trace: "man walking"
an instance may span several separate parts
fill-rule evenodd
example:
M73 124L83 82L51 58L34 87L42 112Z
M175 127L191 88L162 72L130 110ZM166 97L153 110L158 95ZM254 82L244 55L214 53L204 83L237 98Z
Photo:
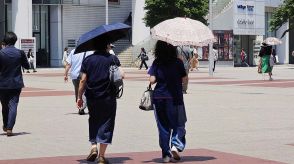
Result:
M66 60L65 72L64 77L64 81L67 82L68 80L68 73L70 69L70 77L71 77L74 88L75 94L75 102L77 101L78 91L80 80L80 73L81 65L85 57L86 57L93 53L92 51L80 53L78 54L74 54L75 49L73 49L68 56ZM77 110L79 110L78 114L79 113L81 115L85 114L84 109L82 108Z
M21 67L28 69L29 65L28 61L24 52L14 47L17 40L17 35L13 32L7 32L4 37L3 44L3 49L0 50L0 101L2 105L2 109L3 129L7 136L11 136L13 135L12 131L16 121L17 109L19 101L20 94L24 85Z

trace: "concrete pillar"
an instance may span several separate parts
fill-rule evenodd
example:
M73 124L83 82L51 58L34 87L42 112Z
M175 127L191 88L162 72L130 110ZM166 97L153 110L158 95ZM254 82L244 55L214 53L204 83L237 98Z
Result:
M19 38L28 38L32 37L32 0L12 0L12 28L18 37ZM16 44L16 47L19 47L19 44Z
M54 6L50 6L50 56L51 54L50 59L51 67L58 67L62 66L62 63L61 63L63 55L62 32L62 7L58 5L52 5Z

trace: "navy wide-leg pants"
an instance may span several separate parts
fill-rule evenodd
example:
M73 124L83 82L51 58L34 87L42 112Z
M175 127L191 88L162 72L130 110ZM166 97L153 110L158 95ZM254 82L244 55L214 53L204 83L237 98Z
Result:
M185 109L184 105L174 105L172 99L154 99L154 103L155 109L154 111L158 129L159 133L159 144L162 150L162 157L169 156L171 156L171 147L174 146L180 151L183 151L185 147L186 143L185 134L186 134L185 125L186 121L187 121Z
M3 123L3 127L7 129L12 130L15 124L17 112L17 107L19 102L19 98L21 91L21 89L1 89L0 92L0 101L2 105L2 111Z

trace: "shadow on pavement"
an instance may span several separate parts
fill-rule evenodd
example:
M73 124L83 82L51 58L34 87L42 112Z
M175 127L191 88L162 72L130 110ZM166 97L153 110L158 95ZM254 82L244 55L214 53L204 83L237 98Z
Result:
M13 133L13 135L9 137L19 136L20 135L25 135L30 134L32 133L24 132L20 132L16 133ZM6 133L1 133L0 135L5 135L6 137Z
M215 157L207 156L182 156L180 161L176 162L178 163L191 162L207 161L209 160L213 160L217 159ZM144 161L141 163L162 163L162 159L160 158L156 158L150 161Z
M128 161L132 160L131 158L127 157L110 157L106 159L112 164L119 164L126 163L126 161ZM90 162L85 159L81 160L76 160L81 164L92 164L97 163L97 160L93 162Z
M66 113L63 115L79 115L81 114L77 114L79 113L77 112L73 113ZM88 115L87 111L86 113L81 115L82 116L84 115Z

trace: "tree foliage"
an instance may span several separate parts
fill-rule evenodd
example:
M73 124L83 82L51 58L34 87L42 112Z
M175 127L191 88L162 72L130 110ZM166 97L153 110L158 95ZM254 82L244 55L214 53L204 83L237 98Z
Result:
M278 7L273 13L273 16L270 21L270 27L271 31L277 30L278 29L283 25L290 20L294 20L294 0L284 0L283 4ZM282 37L289 31L294 29L294 24L292 23L293 24L289 24L289 28L283 32Z
M201 23L207 24L207 20L204 17L207 15L208 11L209 0L146 0L144 9L146 10L146 14L144 18L146 25L152 28L153 27L159 23L165 20L170 19L177 17L186 17L184 16L203 22Z

